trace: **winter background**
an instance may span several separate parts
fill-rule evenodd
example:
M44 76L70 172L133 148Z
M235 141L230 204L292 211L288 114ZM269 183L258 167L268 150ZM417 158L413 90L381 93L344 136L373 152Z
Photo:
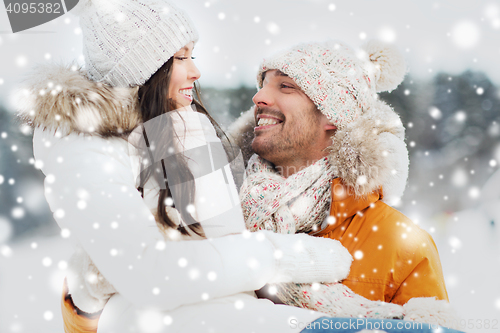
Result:
M433 236L439 249L450 300L463 317L467 332L500 332L500 81L500 2L496 0L457 1L363 0L342 1L318 0L260 0L246 1L224 0L178 0L178 4L190 14L201 33L201 38L195 49L196 62L202 74L200 81L205 103L223 126L227 126L240 112L249 108L255 89L255 73L261 58L298 42L331 38L343 40L355 48L373 37L398 45L408 61L409 72L403 84L393 92L381 94L400 115L407 129L406 140L410 154L410 177L406 191L398 208ZM31 134L29 129L19 126L13 118L15 106L11 96L17 85L35 64L53 61L66 63L74 60L83 65L81 34L77 18L69 14L28 31L12 34L6 12L2 6L0 13L0 332L62 332L59 303L62 281L72 249L71 236L59 231L44 199L42 175L32 157Z

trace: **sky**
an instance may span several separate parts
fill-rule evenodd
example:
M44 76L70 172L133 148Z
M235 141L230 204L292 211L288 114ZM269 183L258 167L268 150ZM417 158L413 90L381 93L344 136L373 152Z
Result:
M360 0L342 1L320 0L260 0L246 1L224 0L183 0L176 3L191 16L200 33L200 39L195 48L196 63L202 74L200 81L202 87L230 88L242 85L255 86L255 72L262 58L301 42L334 39L342 41L354 47L359 47L367 40L378 39L395 44L406 56L410 77L417 79L430 79L436 72L445 71L451 74L458 74L469 69L485 72L496 84L500 83L500 2L496 0L457 0L453 1L403 0ZM13 109L11 93L35 64L55 61L63 63L74 61L83 64L81 31L78 25L78 18L70 13L35 28L13 34L4 7L0 5L0 98Z

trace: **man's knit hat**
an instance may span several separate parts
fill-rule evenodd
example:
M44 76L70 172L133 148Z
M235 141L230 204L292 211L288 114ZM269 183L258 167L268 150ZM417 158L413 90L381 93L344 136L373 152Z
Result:
M198 34L191 21L185 13L167 0L80 0L78 4L71 12L79 17L83 33L84 56L88 75L91 80L106 83L112 86L126 87L144 84L162 65L178 51L187 44L198 40Z
M360 51L356 52L340 42L334 41L300 44L263 61L259 69L257 77L259 89L263 84L263 73L269 70L277 69L292 78L297 84L314 103L319 110L335 125L340 128L353 121L377 103L377 92L393 90L402 82L406 71L404 59L400 52L394 47L377 41L369 41Z

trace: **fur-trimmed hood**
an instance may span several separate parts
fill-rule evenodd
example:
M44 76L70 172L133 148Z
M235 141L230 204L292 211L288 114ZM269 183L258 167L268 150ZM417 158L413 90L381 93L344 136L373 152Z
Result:
M363 196L372 192L382 186L384 196L383 201L392 205L397 204L404 191L408 175L408 153L404 139L404 127L398 115L385 102L377 101L376 106L367 111L360 117L343 128L337 130L332 138L333 142L330 148L330 161L336 175L342 179L344 184L352 188L357 196ZM246 162L253 153L251 143L254 137L253 130L255 126L254 107L243 113L230 127L228 133L241 148Z
M17 93L16 97L18 109L17 115L21 118L23 122L35 128L40 128L55 131L59 131L63 134L78 133L84 133L102 136L102 137L123 136L129 133L140 124L142 120L139 110L137 94L139 88L118 88L95 82L88 79L85 72L75 65L61 65L51 64L38 67L25 81L23 86Z

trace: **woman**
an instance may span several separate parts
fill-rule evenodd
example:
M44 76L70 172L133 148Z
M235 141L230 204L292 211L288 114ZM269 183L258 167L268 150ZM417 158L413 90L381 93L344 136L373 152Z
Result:
M38 70L29 82L20 116L34 127L34 152L37 163L46 176L45 187L46 198L60 227L69 231L79 247L72 259L62 302L66 332L205 332L299 332L309 323L321 317L321 313L279 305L255 298L253 291L269 283L293 282L297 283L332 282L347 276L351 259L346 250L335 241L303 235L281 235L268 232L244 233L244 223L227 161L220 154L221 145L211 120L201 104L193 100L193 85L200 75L192 60L192 51L198 36L191 22L181 10L164 0L94 0L80 2L75 11L80 18L84 37L85 69L52 66ZM216 212L209 204L214 196L217 200ZM197 112L189 109L193 102Z
M210 191L217 196L224 194L219 223L212 223L206 209L197 206L196 214L188 214L181 208L186 191L188 202L200 201L208 186L222 178L232 185L228 167L223 167L225 174L214 172L200 180L195 190L183 173L197 174L196 162L205 163L191 155L187 161L178 155L189 155L199 138L206 144L219 142L213 127L203 126L210 122L202 105L194 102L198 111L185 110L166 120L178 131L174 135L169 127L163 129L167 141L176 145L175 163L167 156L159 173L154 166L141 172L136 165L146 161L141 150L145 141L151 153L153 144L160 142L155 136L155 118L173 110L191 105L194 82L201 76L191 58L194 44L199 36L185 14L167 1L102 1L81 1L76 9L83 30L86 72L69 67L52 66L38 69L29 82L20 116L34 126L34 154L46 177L47 200L60 227L69 230L80 247L71 260L63 308L66 331L95 331L99 322L99 331L118 330L117 325L124 324L119 312L133 307L154 308L168 314L173 321L169 328L176 332L188 332L200 325L200 321L192 322L192 317L219 324L221 319L234 318L239 323L257 330L261 327L288 329L288 316L293 315L309 322L320 316L301 309L276 308L270 302L258 300L245 292L261 288L265 283L276 281L312 282L318 280L333 281L346 276L351 258L337 242L316 239L305 235L243 234L244 224L234 184L232 193ZM273 313L265 316L269 322L257 323L246 314L253 309L257 313ZM331 248L337 249L334 253L316 259L313 250L327 251ZM296 255L291 244L301 241L306 251ZM142 314L134 312L130 317L140 330ZM179 173L163 174L180 162L184 164ZM311 265L311 261L323 263L321 270ZM199 240L205 237L228 236L209 240ZM207 225L202 227L192 217ZM304 269L299 271L294 269L298 264ZM185 238L198 238L191 241L181 241ZM280 258L273 256L278 249ZM241 301L245 310L238 309ZM226 321L221 327L232 325ZM174 241L165 242L165 236ZM335 268L331 263L339 261Z

